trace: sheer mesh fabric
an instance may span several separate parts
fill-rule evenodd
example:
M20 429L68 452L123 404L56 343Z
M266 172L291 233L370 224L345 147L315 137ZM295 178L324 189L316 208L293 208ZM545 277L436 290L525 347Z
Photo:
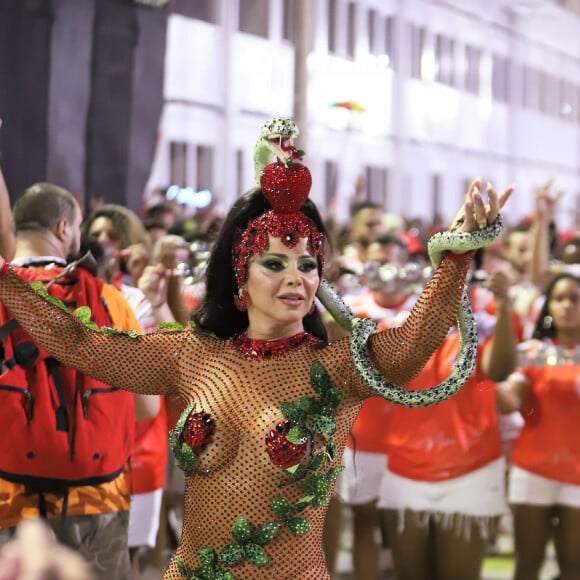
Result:
M262 361L249 361L235 348L232 340L219 340L192 330L155 333L134 338L122 334L110 335L93 331L42 299L13 273L7 272L0 281L0 298L34 339L64 363L109 384L135 392L149 394L178 394L184 406L196 401L196 410L208 413L216 423L213 441L198 458L197 473L186 480L183 534L175 556L164 576L165 580L183 578L176 565L179 558L192 570L199 566L198 549L211 547L217 550L232 542L231 525L243 514L255 526L275 519L271 507L275 495L282 494L293 503L304 494L298 482L279 487L289 481L283 470L274 466L266 453L265 436L283 420L280 404L315 395L309 383L309 369L314 361L322 362L334 386L345 394L337 413L337 432L334 437L340 454L333 465L339 465L347 435L364 399L372 394L356 374L350 361L348 337L327 346L316 343L306 344L275 358ZM446 256L404 326L376 334L370 342L371 357L375 365L393 382L404 384L417 374L454 323L469 261L470 255ZM323 560L322 537L325 509L308 507L302 515L312 522L312 531L304 536L295 536L283 528L266 548L269 564L260 568L245 561L230 568L237 579L330 579ZM314 441L321 450L323 441Z

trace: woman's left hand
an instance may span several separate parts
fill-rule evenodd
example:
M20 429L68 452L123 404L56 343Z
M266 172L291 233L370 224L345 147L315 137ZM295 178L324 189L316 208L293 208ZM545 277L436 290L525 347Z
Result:
M484 201L482 193L482 180L478 177L472 181L465 196L462 206L456 215L449 229L450 231L463 232L470 232L486 228L494 222L498 215L500 210L505 204L516 186L511 185L500 194L496 192L491 184L487 182L486 191L488 201L487 205Z

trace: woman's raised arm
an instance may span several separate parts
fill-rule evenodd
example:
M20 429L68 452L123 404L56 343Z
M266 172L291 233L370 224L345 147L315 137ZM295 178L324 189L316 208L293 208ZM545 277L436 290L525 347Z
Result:
M17 275L9 270L7 262L0 257L0 299L14 317L35 342L64 364L112 386L143 394L165 394L177 389L179 370L178 360L187 332L162 332L146 335L137 335L115 331L111 333L89 329L83 322L47 301Z
M495 221L513 190L511 185L499 196L489 183L486 188L489 202L485 205L481 192L482 187L481 179L477 178L471 184L467 192L462 206L453 221L449 231L440 235L434 248L437 262L443 256L434 275L422 293L406 322L402 327L373 334L369 341L370 358L380 373L397 385L404 385L417 375L456 321L471 256L469 236L463 236L465 240L463 253L455 253L461 250L449 250L454 246L447 243L453 238L461 240L461 235L485 229Z

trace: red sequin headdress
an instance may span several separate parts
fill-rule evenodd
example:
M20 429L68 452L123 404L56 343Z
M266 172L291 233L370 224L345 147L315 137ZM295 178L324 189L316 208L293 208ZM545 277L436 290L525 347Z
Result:
M258 255L265 251L268 245L268 235L279 238L289 248L295 247L300 238L307 238L322 268L324 255L323 236L311 219L301 212L300 208L308 197L312 181L310 171L301 162L304 153L293 146L292 141L298 134L298 127L290 119L273 119L262 127L260 138L256 144L254 157L256 181L272 208L249 222L245 230L238 230L235 236L232 255L233 267L237 284L240 289L245 284L247 273L247 262L252 255ZM275 162L270 162L274 155L278 158Z

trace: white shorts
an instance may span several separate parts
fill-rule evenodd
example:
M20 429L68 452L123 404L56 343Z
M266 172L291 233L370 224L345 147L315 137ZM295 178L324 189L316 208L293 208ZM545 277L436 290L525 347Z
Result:
M156 539L160 521L160 513L163 493L163 489L159 489L152 492L140 494L131 495L131 506L129 514L129 529L128 533L129 541L129 547L133 547L146 546L152 548L156 546Z
M539 506L548 506L559 505L578 508L580 505L580 485L568 484L555 481L514 466L512 466L509 473L508 490L508 498L510 504L529 504Z
M433 482L418 481L396 475L387 469L382 482L378 507L385 509L406 510L446 514L461 514L478 517L499 516L507 511L505 491L505 458L501 457L481 468L462 476L448 480Z
M339 476L335 489L335 493L342 502L348 505L362 505L378 499L382 480L386 472L387 458L386 454L358 451L345 447L342 463L345 467L344 471Z

